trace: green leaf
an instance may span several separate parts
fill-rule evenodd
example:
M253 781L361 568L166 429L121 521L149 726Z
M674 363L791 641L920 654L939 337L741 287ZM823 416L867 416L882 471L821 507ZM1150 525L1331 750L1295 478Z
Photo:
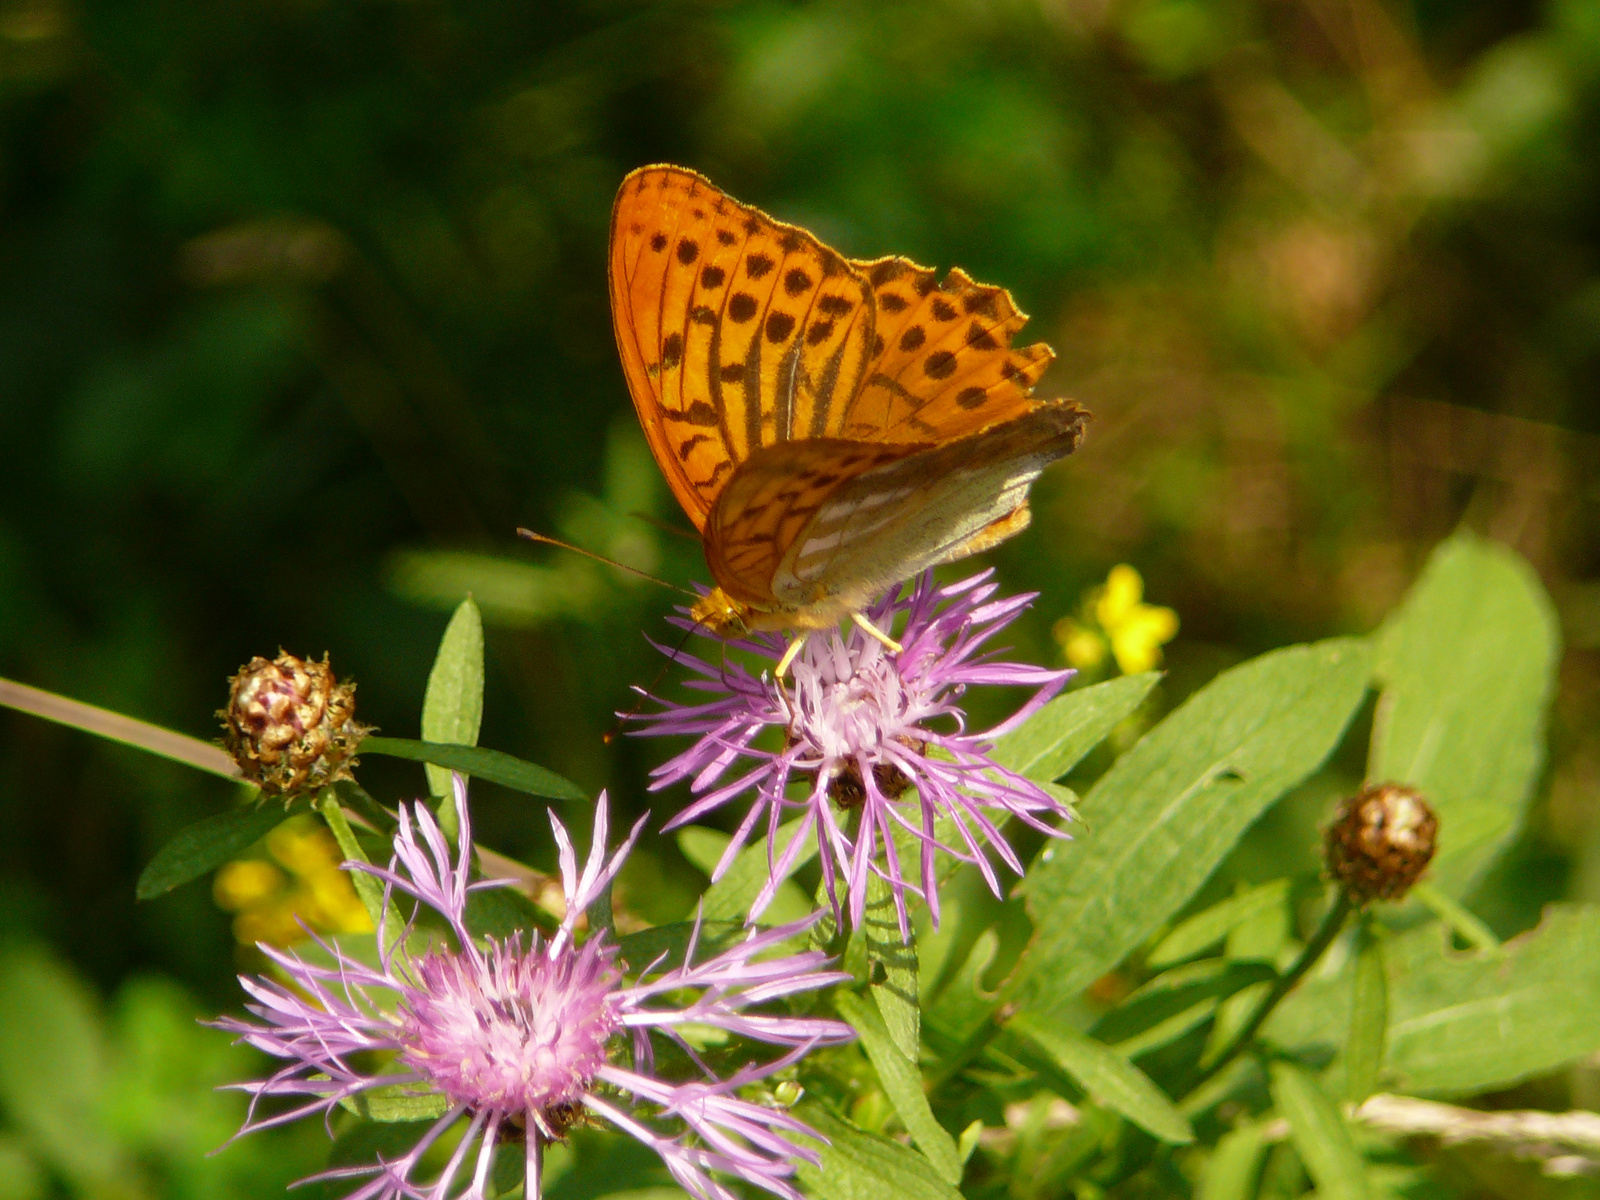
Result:
M444 1095L421 1084L395 1084L367 1090L342 1099L340 1106L364 1119L380 1123L414 1122L437 1119L449 1111L449 1103Z
M1600 995L1600 906L1551 905L1539 926L1495 950L1461 954L1450 949L1448 929L1432 922L1388 939L1384 944L1388 1017L1387 1082L1410 1093L1468 1095L1515 1084L1600 1050L1600 1023L1593 1019L1594 996ZM1349 1028L1352 987L1347 970L1334 976L1306 981L1275 1010L1263 1033L1274 1044L1302 1055L1340 1050Z
M1219 943L1236 928L1257 917L1260 913L1281 907L1288 898L1289 880L1280 879L1245 890L1185 920L1163 939L1147 958L1148 966L1159 968L1186 960Z
M702 915L707 920L745 920L751 906L769 878L768 839L764 837L740 851L722 878L708 888L703 897ZM730 839L726 834L693 825L677 831L677 842L685 857L709 875L714 869ZM780 887L773 901L761 916L764 921L779 925L802 917L813 910L809 899L797 886L786 883ZM781 856L795 834L797 824L791 823L779 829L774 859ZM814 836L797 856L793 867L796 871L816 856Z
M1365 1164L1344 1118L1315 1077L1297 1065L1282 1060L1269 1065L1271 1093L1279 1112L1289 1125L1291 1139L1322 1200L1367 1200Z
M937 1172L929 1161L905 1145L859 1129L814 1101L802 1104L796 1113L830 1142L816 1147L822 1161L819 1167L801 1159L797 1164L799 1181L808 1197L821 1200L962 1200L959 1192Z
M1363 928L1352 978L1353 985L1349 1031L1344 1052L1345 1100L1357 1107L1375 1091L1383 1060L1387 1036L1387 987L1382 945L1369 928Z
M1037 933L1006 992L1012 1003L1041 1012L1061 1011L1088 984L1115 966L1193 896L1249 825L1274 801L1317 768L1337 744L1364 695L1370 671L1370 650L1363 640L1337 639L1273 652L1224 672L1148 733L1104 774L1082 803L1085 821L1072 842L1047 845L1021 886Z
M1097 1040L1114 1046L1131 1059L1178 1038L1211 1015L1219 1002L1248 988L1276 979L1276 972L1269 964L1258 961L1232 961L1214 958L1178 967L1152 979L1097 1021L1091 1031Z
M1375 673L1383 688L1374 723L1368 778L1409 784L1419 789L1439 815L1441 848L1430 869L1435 887L1461 898L1517 832L1544 760L1545 719L1559 653L1558 625L1548 598L1529 565L1507 549L1460 534L1439 546L1409 597L1384 625L1376 640Z
M427 763L469 774L526 794L560 800L587 800L587 795L576 784L544 768L499 751L466 745L438 744L416 740L371 736L360 742L360 753L382 755Z
M695 929L695 922L678 922L652 927L622 936L618 940L620 959L627 963L630 971L643 971L660 958L659 970L670 970L682 965ZM698 939L696 960L701 961L742 941L748 935L749 929L742 921L703 921Z
M1550 906L1538 928L1505 944L1501 951L1464 955L1447 952L1443 930L1430 924L1387 944L1390 1022L1388 1064L1407 1091L1420 1092L1476 1093L1538 1075L1600 1049L1600 1023L1594 1019L1595 996L1600 996L1600 909L1590 906Z
M1022 726L998 739L992 757L1002 765L1035 780L1052 781L1064 776L1123 720L1137 710L1161 676L1158 671L1123 677L1069 692L1049 702Z
M477 745L483 708L484 678L484 639L481 615L470 595L457 607L443 635L427 682L421 719L422 740L431 744ZM431 795L441 800L439 807L441 826L453 842L458 824L449 770L430 763L424 766Z
M1063 1071L1073 1078L1096 1103L1120 1114L1166 1143L1187 1144L1195 1139L1190 1123L1173 1105L1170 1099L1141 1071L1118 1052L1059 1021L1051 1022L1021 1012L1005 1026L1033 1042Z
M910 1062L918 1062L921 1046L918 965L914 934L909 942L902 941L891 886L875 874L869 874L861 927L855 934L864 940L867 976L872 996L896 1046Z
M857 1030L863 1047L876 1072L884 1090L913 1140L943 1180L953 1185L960 1183L962 1162L955 1140L935 1119L924 1090L922 1077L916 1062L906 1056L897 1044L876 1008L858 995L846 992L835 997L838 1013Z
M1234 1129L1222 1137L1203 1169L1194 1200L1252 1200L1257 1194L1257 1185L1266 1148L1263 1127L1258 1123L1249 1123Z
M269 800L263 807L239 807L204 819L184 828L161 848L147 865L137 881L135 895L140 901L155 898L232 860L284 821L290 814L279 802Z

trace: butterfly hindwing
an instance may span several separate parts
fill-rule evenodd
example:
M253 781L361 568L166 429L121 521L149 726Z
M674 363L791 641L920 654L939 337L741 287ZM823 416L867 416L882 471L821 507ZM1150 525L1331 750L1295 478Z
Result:
M1027 489L1046 465L1070 452L1080 439L1086 414L1074 404L1050 403L971 437L937 445L820 439L769 446L743 464L714 508L704 532L708 558L717 580L729 594L755 607L792 609L803 615L798 623L826 624L921 570L974 553L1025 527Z
M771 588L780 604L813 603L820 594L831 598L848 611L864 606L888 588L928 568L968 556L1022 530L1028 522L1028 490L1046 466L1077 448L1088 415L1074 403L1046 403L1019 417L963 439L941 443L876 466L838 485L786 548Z

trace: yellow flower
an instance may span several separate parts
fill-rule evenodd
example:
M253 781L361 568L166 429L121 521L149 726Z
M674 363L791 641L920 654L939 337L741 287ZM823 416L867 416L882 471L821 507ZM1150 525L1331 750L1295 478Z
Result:
M1161 647L1176 635L1179 625L1177 613L1172 609L1143 603L1143 580L1137 570L1125 563L1113 567L1095 605L1096 619L1110 637L1112 652L1123 674L1132 674L1150 670L1161 661Z
M1053 631L1069 664L1089 672L1102 665L1109 650L1122 674L1134 674L1152 669L1161 661L1161 647L1176 635L1180 623L1173 609L1143 603L1143 579L1134 567L1122 563L1112 568L1105 584L1086 593L1080 620L1069 617L1058 622Z
M266 838L265 847L276 863L260 859L242 859L225 864L218 872L212 889L218 906L235 914L234 935L241 944L252 945L259 941L285 947L306 937L299 921L322 933L350 933L371 931L371 922L346 874L338 867L342 857L331 834L307 817L296 817L280 825Z

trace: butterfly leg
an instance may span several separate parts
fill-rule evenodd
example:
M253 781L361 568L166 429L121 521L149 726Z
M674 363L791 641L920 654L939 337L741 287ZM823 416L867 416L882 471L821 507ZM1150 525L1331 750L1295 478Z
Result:
M777 666L775 674L776 678L781 681L788 672L793 661L808 639L810 633L802 632L793 639L785 651Z
M863 614L859 612L851 613L853 620L857 626L888 649L891 653L900 653L903 649L902 645L879 629Z

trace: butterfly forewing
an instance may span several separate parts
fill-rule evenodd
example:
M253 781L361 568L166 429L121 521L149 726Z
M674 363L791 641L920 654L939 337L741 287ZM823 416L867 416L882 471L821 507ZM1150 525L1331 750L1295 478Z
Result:
M732 200L697 175L677 168L655 167L638 170L624 182L613 212L610 274L617 338L635 403L652 447L679 499L698 527L737 465L762 445L825 433L840 420L859 387L871 344L873 315L870 284L841 257L798 228L786 226Z
M874 350L863 384L841 432L848 436L874 440L947 440L968 435L1027 412L1041 403L1030 398L1033 387L1054 356L1044 343L1013 349L1009 343L1027 321L1005 289L978 284L958 268L951 270L941 284L933 272L901 257L854 263L873 287L876 313Z

